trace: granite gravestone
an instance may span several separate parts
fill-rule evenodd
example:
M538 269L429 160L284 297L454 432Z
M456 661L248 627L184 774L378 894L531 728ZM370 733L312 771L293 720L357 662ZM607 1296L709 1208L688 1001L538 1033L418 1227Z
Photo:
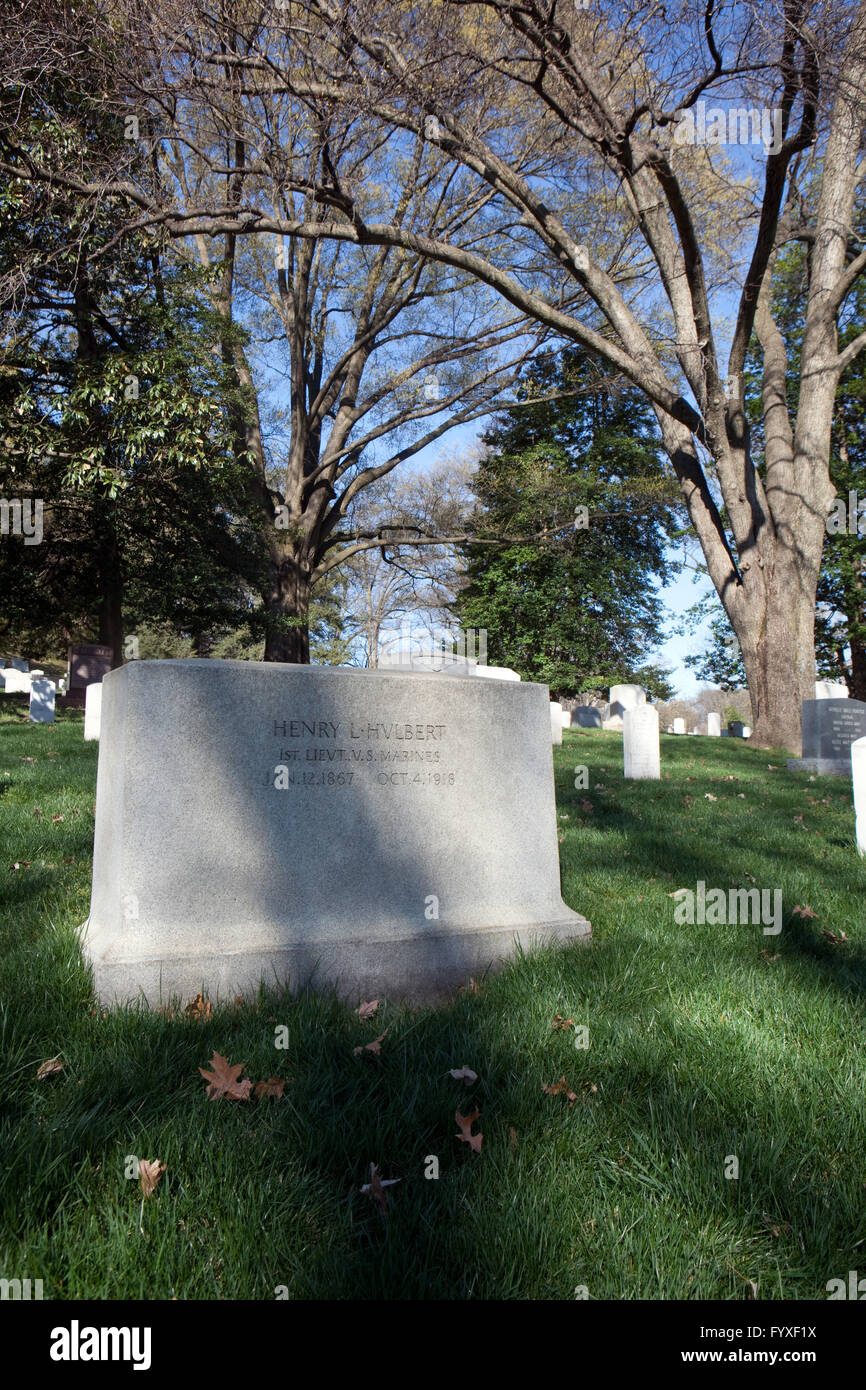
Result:
M802 759L788 759L787 765L789 769L829 775L851 776L851 744L866 735L866 703L847 698L843 700L820 699L804 701L802 705Z
M84 741L99 741L100 733L101 709L102 701L102 682L89 685L86 690L85 700Z
M602 728L602 711L596 706L583 705L576 708L572 713L572 727L589 728Z
M643 705L626 710L623 721L624 727L623 736L624 777L628 779L660 779L660 753L658 712L650 705Z
M728 722L727 731L729 737L740 738L744 737L745 724L741 721L735 721Z
M716 712L710 712L707 716L707 732L708 736L720 736L721 732L721 725L720 714Z
M853 741L851 748L851 768L852 772L856 843L859 854L866 857L866 737Z
M56 689L53 681L42 678L36 678L31 681L29 708L29 722L54 723L55 719L55 701Z
M69 648L69 690L86 689L91 683L100 682L111 669L114 652L110 646L99 644L76 644Z
M510 955L515 944L588 938L590 924L563 903L560 892L548 690L536 684L401 672L193 659L128 663L104 678L97 786L93 890L84 944L102 1003L142 995L152 1005L172 995L216 997L254 991L259 981L336 986L344 996L430 998Z

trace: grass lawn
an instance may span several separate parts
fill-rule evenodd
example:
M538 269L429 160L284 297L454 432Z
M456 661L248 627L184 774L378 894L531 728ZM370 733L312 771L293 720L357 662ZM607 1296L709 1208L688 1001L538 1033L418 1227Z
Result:
M22 711L0 713L0 883L2 891L0 1147L0 1277L43 1279L45 1298L273 1298L281 1285L291 1298L572 1299L581 1285L592 1299L825 1299L827 1281L866 1267L866 1133L864 1029L866 861L856 856L850 783L786 772L784 759L730 740L663 736L663 781L624 784L618 735L567 731L555 756L564 897L593 921L594 944L525 958L437 1011L382 1006L366 1023L332 998L269 996L216 1010L208 1020L96 1009L75 936L88 911L97 745L82 742L83 711L65 712L54 726L29 726ZM702 881L710 888L782 889L783 929L765 936L760 925L677 925L672 891ZM254 1078L285 1078L283 1100L208 1101L200 1072L216 1050ZM140 1215L140 1185L124 1176L128 1155L164 1161L167 1173ZM390 1180L388 1218L361 1190L373 1161ZM481 1155L457 1140L456 1111L480 1110ZM575 1048L575 1032L551 1027L556 1014L589 1028L589 1048ZM470 1088L448 1074L465 1063L479 1075ZM61 1072L37 1081L38 1065L58 1056ZM352 1050L387 1030L379 1055ZM542 1091L564 1075L575 1099ZM575 791L574 768L589 765L589 788ZM725 1177L731 1154L739 1160L739 1178ZM273 1046L280 1025L287 1029L288 1048Z

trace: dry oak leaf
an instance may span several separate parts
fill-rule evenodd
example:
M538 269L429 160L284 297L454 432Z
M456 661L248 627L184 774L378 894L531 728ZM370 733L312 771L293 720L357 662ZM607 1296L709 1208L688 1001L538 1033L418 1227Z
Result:
M384 1039L387 1033L388 1029L372 1041L365 1045L358 1046L353 1049L353 1055L357 1055L363 1052L369 1052L375 1055L380 1055L381 1051L381 1043Z
M36 1074L36 1079L41 1080L57 1074L63 1070L64 1062L58 1057L43 1062L39 1067Z
M454 1080L463 1080L467 1086L471 1085L478 1079L477 1074L465 1065L459 1069L452 1069L449 1074Z
M256 1084L253 1091L254 1096L258 1099L267 1097L282 1098L285 1084L285 1080L272 1076L265 1081L261 1081Z
M833 944L848 944L847 934L843 931L837 934L830 930L824 929L821 934Z
M564 1019L561 1014L557 1014L552 1023L552 1027L556 1030L563 1030L574 1026L574 1018Z
M387 1215L387 1199L384 1189L401 1181L400 1179L386 1180L380 1179L376 1164L371 1162L370 1167L370 1183L361 1186L361 1192L369 1195L380 1207L383 1213Z
M153 1193L166 1169L166 1165L158 1159L154 1160L139 1159L139 1174L143 1196L145 1200Z
M232 1100L245 1101L249 1099L252 1082L248 1079L239 1082L239 1077L244 1067L244 1063L232 1066L228 1063L227 1059L215 1051L210 1065L213 1069L210 1073L199 1067L200 1075L209 1082L208 1099L226 1098Z
M480 1154L483 1138L483 1134L472 1135L471 1130L473 1123L479 1118L480 1112L477 1108L467 1116L463 1116L459 1110L455 1111L455 1121L458 1125L460 1132L455 1136L462 1141L468 1143L473 1152Z
M766 950L760 950L759 955L767 961L772 963L780 959L782 957L778 953L771 956Z
M545 1084L542 1088L544 1093L555 1095L565 1093L571 1106L577 1098L577 1094L569 1089L565 1076L562 1076L559 1080L551 1086Z
M470 977L467 985L461 985L458 991L460 993L466 993L477 994L480 992L480 988L474 978L475 977Z
M203 995L200 993L185 1006L184 1013L186 1017L200 1021L204 1019L210 1019L212 1015L212 1006L209 999L205 999Z
M372 1017L378 1008L378 999L361 1003L355 1012L362 1021L366 1020Z
M803 918L815 918L819 915L810 908L812 907L806 906L802 907L798 904L792 909L792 915L797 915Z

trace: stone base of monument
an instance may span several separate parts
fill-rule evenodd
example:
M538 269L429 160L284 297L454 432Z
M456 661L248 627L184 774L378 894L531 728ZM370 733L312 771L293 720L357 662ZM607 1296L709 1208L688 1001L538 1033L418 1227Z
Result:
M822 775L831 775L851 778L851 766L850 759L813 758L787 759L787 766L788 770L805 772Z
M516 948L589 939L590 923L564 905L560 893L549 699L546 687L527 683L416 673L193 659L129 663L103 680L92 899L83 945L102 1004L143 998L150 1006L203 992L213 1000L254 992L258 985L329 988L352 1000L383 995L417 1001L434 999L512 955Z

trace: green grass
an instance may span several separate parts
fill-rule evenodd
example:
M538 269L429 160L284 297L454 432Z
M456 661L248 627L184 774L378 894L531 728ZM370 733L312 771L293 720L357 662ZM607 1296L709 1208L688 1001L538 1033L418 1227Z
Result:
M753 1280L760 1298L824 1299L826 1281L866 1267L866 1118L864 1114L864 899L866 864L855 853L850 784L785 772L785 760L731 741L664 737L662 782L624 784L617 735L569 732L555 754L564 897L593 921L594 944L524 958L443 1008L415 1012L386 1005L366 1024L332 998L269 996L217 1010L209 1021L96 1008L75 933L87 915L97 747L83 744L81 711L63 714L54 727L28 725L19 711L0 714L0 882L2 889L0 1152L0 1277L42 1278L49 1298L272 1298L280 1285L294 1298L571 1299L582 1284L593 1298L746 1298ZM710 887L782 888L785 922L780 936L764 936L760 926L677 926L670 892L702 880ZM217 1049L256 1080L276 1073L287 1080L283 1101L209 1102L198 1071ZM168 1170L139 1223L140 1187L123 1176L126 1155L162 1159ZM393 1179L387 1220L360 1189L372 1160ZM454 1112L478 1108L484 1140L480 1157L457 1141ZM550 1025L557 1012L590 1029L587 1051ZM466 1062L480 1077L469 1090L447 1074ZM387 1028L380 1058L352 1052ZM63 1073L37 1082L37 1065L58 1055ZM541 1091L564 1074L577 1100ZM574 790L574 767L589 765L589 788ZM727 1155L739 1157L739 1180L725 1179ZM428 1155L439 1160L439 1180L423 1177ZM288 1049L273 1047L278 1023L288 1028ZM822 930L847 933L848 944L832 944ZM792 916L794 906L810 906L816 918Z

